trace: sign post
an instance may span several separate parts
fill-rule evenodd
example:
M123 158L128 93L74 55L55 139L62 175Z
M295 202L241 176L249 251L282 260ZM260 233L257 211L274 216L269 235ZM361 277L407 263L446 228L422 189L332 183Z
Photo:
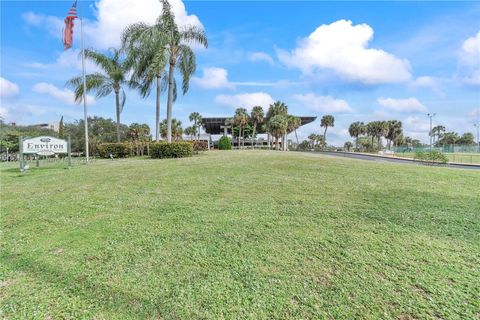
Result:
M19 136L19 157L20 171L22 172L24 171L23 162L23 137Z
M70 170L71 166L71 137L72 136L68 135L68 152L67 150L68 154L68 167Z
M68 141L48 136L34 137L36 138L24 139L19 136L20 162L20 169L22 173L25 169L23 158L24 154L35 154L37 157L37 168L39 165L39 156L47 156L56 154L67 153L68 155L68 163L69 169L71 166L71 154L70 137L68 137Z

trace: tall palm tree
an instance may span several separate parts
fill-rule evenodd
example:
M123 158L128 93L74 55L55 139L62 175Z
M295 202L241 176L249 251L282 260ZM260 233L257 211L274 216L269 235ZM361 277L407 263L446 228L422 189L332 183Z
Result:
M178 70L182 77L182 87L184 95L188 91L190 78L194 73L196 69L196 60L195 55L191 47L192 44L198 44L207 47L208 41L204 31L196 26L186 26L179 28L175 21L170 3L166 0L162 0L162 15L157 19L161 26L162 32L166 40L165 45L168 64L168 89L167 112L167 142L171 143L172 129L172 109L175 83L174 78L175 69Z
M174 118L172 120L172 136L174 141L177 141L182 139L183 130L182 126L182 122ZM160 130L162 138L166 139L167 133L167 119L164 119L160 124Z
M202 120L202 116L197 112L192 112L189 116L189 120L194 122L194 123L193 127L195 131L195 135L197 135L197 140L199 140L200 136L200 129Z
M277 101L270 105L266 115L267 121L271 118L276 115L280 115L287 116L288 114L288 107L285 103L280 101Z
M314 133L312 133L308 136L308 140L309 139L311 143L311 147L314 148L316 141L316 136L318 136Z
M132 88L139 87L134 81L127 80L127 75L130 69L130 64L123 57L120 49L113 49L111 55L107 55L91 50L84 50L85 58L95 63L103 72L86 75L86 88L87 92L94 91L96 98L101 98L113 93L115 94L116 128L117 142L120 142L120 115L124 107L126 99L126 95L123 87L128 86ZM82 76L77 76L67 81L66 86L74 88L75 100L79 104L83 98L83 80Z
M160 138L160 104L161 92L165 91L167 87L167 78L165 69L167 60L166 47L166 39L163 31L161 18L159 18L152 26L142 22L132 24L125 29L122 36L122 47L127 53L127 59L133 66L132 80L140 83L139 91L143 98L149 97L151 89L155 83L156 89L156 115L155 138L158 142ZM176 87L174 87L174 95L173 100L176 100Z
M261 125L264 121L264 112L262 107L260 106L254 106L252 109L251 113L250 118L253 124L252 143L251 141L252 150L254 147L254 143L256 132L257 125Z
M365 127L363 123L358 121L357 122L353 122L349 127L349 132L350 136L355 138L355 148L358 149L358 137L363 134L365 133Z
M188 136L193 140L193 136L194 137L196 133L196 129L192 126L190 126L184 129L184 134Z
M287 133L295 132L295 135L297 144L298 144L298 140L297 131L296 131L301 125L301 118L292 115L288 115L287 119L288 123Z
M402 126L402 122L397 120L390 120L386 122L387 128L385 137L387 140L388 148L389 150L391 146L391 142L396 140L399 135L403 132Z
M270 132L275 139L275 149L279 151L279 138L285 135L287 129L288 123L287 118L285 115L279 114L270 118L267 124L268 131Z
M326 142L326 135L328 127L334 127L334 122L335 120L333 116L331 115L324 115L321 120L321 124L320 126L325 128L324 133L324 135L323 135Z
M248 122L248 117L247 110L244 108L237 108L235 112L234 119L235 124L239 127L238 142L238 147L240 147L240 138L243 137L244 139L244 130L245 126ZM244 147L244 140L243 138L242 144Z
M445 127L441 125L438 125L434 127L433 126L432 133L435 141L435 135L437 138L437 142L439 141L443 134L446 130L446 128Z

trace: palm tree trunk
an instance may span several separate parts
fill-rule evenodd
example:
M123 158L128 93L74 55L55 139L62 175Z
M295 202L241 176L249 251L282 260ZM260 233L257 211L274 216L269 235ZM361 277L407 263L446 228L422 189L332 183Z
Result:
M295 128L295 135L297 144L298 146L299 142L297 134L297 130Z
M159 126L160 122L160 104L161 84L161 77L159 76L157 76L156 83L156 120L155 133L155 137L156 141L159 141L160 139L160 130Z
M324 140L326 144L326 134L328 127L329 126L326 126L324 132Z
M120 113L119 96L119 92L116 88L115 92L116 104L116 128L117 142L120 142Z
M167 143L171 143L172 139L172 108L173 100L174 78L174 72L175 62L174 64L171 60L169 67L169 81L168 92L167 113Z
M242 134L242 149L245 145L245 127L243 127Z
M254 149L254 142L256 130L256 123L254 123L252 135L252 139L251 144L252 149Z
M358 148L358 134L356 137L356 143L355 141L356 147L357 150Z

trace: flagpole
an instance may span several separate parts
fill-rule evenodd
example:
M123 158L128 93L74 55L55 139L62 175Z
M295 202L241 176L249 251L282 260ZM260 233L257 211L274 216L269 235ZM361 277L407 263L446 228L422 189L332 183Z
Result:
M89 140L88 129L87 108L86 80L85 65L85 54L84 50L83 31L83 19L80 15L81 42L82 60L82 65L83 87L83 92L84 114L85 136L85 142L86 160L87 164L89 161Z

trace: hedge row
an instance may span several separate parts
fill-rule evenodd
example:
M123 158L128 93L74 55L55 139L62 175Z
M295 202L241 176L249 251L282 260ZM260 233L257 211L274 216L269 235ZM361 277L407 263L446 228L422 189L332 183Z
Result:
M190 142L186 142L180 141L178 142L167 143L163 142L151 143L150 146L150 156L153 158L178 158L189 157L193 155L193 144Z
M207 151L208 149L208 142L206 141L197 141L195 140L191 142L193 147L193 151L196 153L202 151Z
M129 143L102 143L97 145L97 151L99 156L103 158L110 158L111 156L114 158L123 158L128 156L131 155L132 151L132 145Z

